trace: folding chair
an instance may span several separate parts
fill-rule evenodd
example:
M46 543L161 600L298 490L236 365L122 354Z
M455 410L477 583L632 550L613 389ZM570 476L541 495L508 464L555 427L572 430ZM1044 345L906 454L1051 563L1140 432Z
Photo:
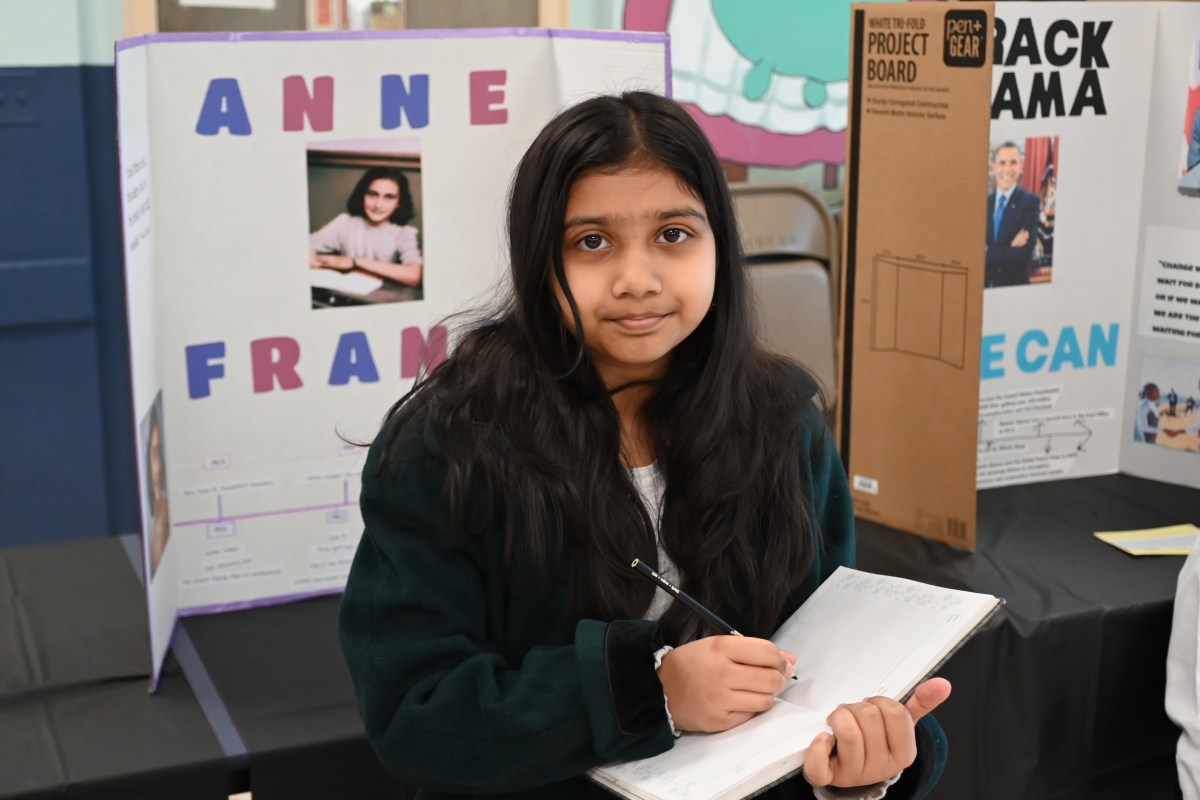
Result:
M837 327L838 287L837 228L824 201L800 185L731 183L730 187L740 226L760 323L759 338L766 348L797 361L811 371L821 383L831 410L836 402Z

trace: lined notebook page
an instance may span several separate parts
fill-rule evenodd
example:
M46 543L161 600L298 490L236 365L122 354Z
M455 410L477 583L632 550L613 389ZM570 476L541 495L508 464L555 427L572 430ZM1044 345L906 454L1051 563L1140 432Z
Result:
M990 611L997 601L989 596L937 587L907 580L839 568L780 629L772 639L780 648L797 653L796 682L781 695L786 701L828 714L839 703L856 702L868 696L881 695L898 699Z
M857 702L867 696L882 695L899 699L977 627L1001 602L990 595L944 589L898 578L868 574L839 567L771 639L797 655L797 678L768 711L735 728L716 734L684 734L668 752L643 760L604 766L591 771L593 778L626 796L654 800L694 800L745 796L798 768L812 739L827 728L824 720L839 703Z
M603 769L609 782L638 787L640 796L677 800L695 800L717 796L773 764L787 764L780 776L800 766L804 753L814 737L826 728L823 716L778 700L771 709L730 730L713 734L687 733L677 740L673 749L650 759L608 765Z

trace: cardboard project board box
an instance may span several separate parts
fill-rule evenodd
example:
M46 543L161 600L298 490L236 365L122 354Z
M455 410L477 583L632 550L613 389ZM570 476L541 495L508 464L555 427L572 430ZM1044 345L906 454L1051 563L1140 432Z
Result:
M840 433L858 515L972 550L975 530L974 466L983 275L982 251L983 225L974 205L948 200L961 194L980 195L986 191L986 177L976 167L986 157L991 17L991 6L856 4L853 9L850 118L845 215L845 256Z
M1200 229L1196 197L1200 183L1200 7L1189 3L1003 3L996 4L989 87L971 86L971 104L986 99L985 127L964 128L953 148L977 161L957 162L958 180L945 182L924 175L909 183L910 196L937 192L944 208L967 209L968 227L944 215L907 214L893 206L890 216L866 203L896 202L888 187L864 188L882 166L860 169L861 212L848 218L848 269L859 290L847 312L846 414L851 480L859 513L893 526L967 546L930 528L925 495L893 482L898 468L923 477L949 457L969 476L966 436L972 441L976 479L938 484L944 508L965 506L973 489L1118 472L1200 487ZM962 240L982 259L982 319L967 326L969 356L978 351L979 406L946 396L939 385L918 395L912 384L897 384L890 400L905 410L871 427L881 405L863 394L863 385L879 390L879 372L860 358L871 346L914 365L934 358L929 338L910 337L907 349L871 331L888 309L864 311L864 286L874 280L885 289L911 253L879 261L872 238L904 226L927 248L949 239ZM852 101L852 120L863 119L852 145L865 154L884 150L903 166L923 159L929 143L892 134L871 123L877 89L868 82ZM863 5L866 23L874 15L931 13L918 7ZM923 291L949 298L953 284L925 277ZM855 65L871 60L870 36L855 43ZM914 451L909 427L921 428L926 450ZM997 198L1008 195L1004 210L997 215Z
M387 409L448 351L448 316L488 305L506 266L505 199L512 172L534 135L560 110L589 96L637 88L666 92L670 61L665 34L495 29L327 34L288 33L160 35L119 42L116 65L127 297L153 671L157 678L177 617L341 591L362 529L357 502L365 442L371 442ZM373 193L394 203L384 244L364 236L363 211ZM371 270L351 267L351 259L376 261Z

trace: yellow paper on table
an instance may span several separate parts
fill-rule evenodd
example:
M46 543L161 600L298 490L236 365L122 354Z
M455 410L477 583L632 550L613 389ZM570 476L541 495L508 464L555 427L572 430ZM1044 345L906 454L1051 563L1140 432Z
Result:
M1132 555L1138 556L1151 555L1188 555L1200 532L1200 528L1189 523L1150 529L1127 531L1114 531L1098 532L1094 534L1097 538Z

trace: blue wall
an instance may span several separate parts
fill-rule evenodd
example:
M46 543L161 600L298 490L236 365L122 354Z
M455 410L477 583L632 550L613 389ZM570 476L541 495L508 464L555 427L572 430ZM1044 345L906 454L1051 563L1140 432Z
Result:
M44 66L0 68L0 87L11 104L18 89L26 91L26 110L13 125L0 116L0 546L112 534L138 530L132 419L125 328L115 130L115 92L112 66Z

